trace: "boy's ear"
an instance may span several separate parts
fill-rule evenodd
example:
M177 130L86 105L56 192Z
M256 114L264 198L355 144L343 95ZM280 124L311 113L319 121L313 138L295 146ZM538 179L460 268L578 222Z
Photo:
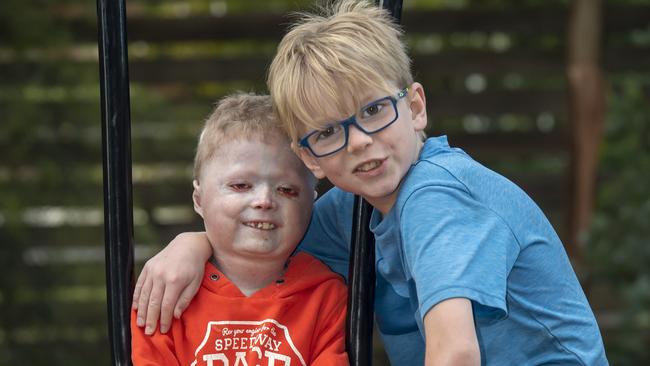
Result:
M319 165L316 158L308 151L301 147L298 151L298 155L308 169L313 173L316 178L321 179L325 178L325 175Z
M414 82L409 89L409 103L411 114L411 118L413 122L416 131L421 131L425 129L427 124L426 99L423 86L419 82Z
M193 180L193 188L192 198L194 207L194 211L200 216L203 218L200 195L200 188L198 180L194 179L196 180Z

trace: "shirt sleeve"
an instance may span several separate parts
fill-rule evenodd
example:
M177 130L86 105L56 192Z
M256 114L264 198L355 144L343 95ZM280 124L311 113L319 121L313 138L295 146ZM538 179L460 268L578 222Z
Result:
M318 328L319 330L315 338L314 346L312 352L312 359L311 366L345 366L349 365L348 355L346 351L345 335L347 300L347 289L340 279L331 281L331 287L322 292L324 299L324 304L322 314L326 314L320 320Z
M333 188L316 201L308 230L301 242L299 249L304 251L323 261L327 266L347 279L349 256L349 243L351 235L352 219L352 212L354 196L338 189Z
M180 365L174 351L174 344L171 335L171 331L166 334L161 334L158 330L151 336L145 335L144 330L136 325L136 319L137 311L131 310L131 327L132 345L131 358L134 366L175 366Z
M510 228L499 215L473 198L461 184L454 184L425 186L414 191L404 204L400 221L404 255L408 266L415 283L418 297L420 315L422 319L431 308L441 301L452 298L466 298L472 300L475 317L499 320L507 316L506 292L507 288L507 278L515 258L519 252L519 246Z

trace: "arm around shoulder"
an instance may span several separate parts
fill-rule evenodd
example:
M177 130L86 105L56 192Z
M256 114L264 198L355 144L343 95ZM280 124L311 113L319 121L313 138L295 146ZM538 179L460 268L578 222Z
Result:
M427 312L424 319L426 343L425 366L450 366L481 365L480 352L474 324L471 300L464 298L452 298L440 302Z

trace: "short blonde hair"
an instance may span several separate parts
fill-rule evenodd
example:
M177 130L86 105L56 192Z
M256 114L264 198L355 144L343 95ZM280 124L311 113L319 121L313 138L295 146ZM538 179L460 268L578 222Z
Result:
M272 137L276 142L278 137L289 145L289 140L273 109L270 96L238 92L225 97L217 102L216 106L206 121L198 142L194 163L194 178L198 180L205 162L212 158L222 144L238 139L259 139L263 141L269 141Z
M363 90L384 90L389 93L411 85L413 80L410 68L411 62L402 38L403 32L399 25L395 23L388 12L367 1L353 0L342 0L321 9L322 15L303 13L282 40L270 67L267 82L277 112L286 130L293 142L297 141L303 131L318 128L314 117L328 117L337 112L351 114L360 106ZM336 109L328 115L323 115L323 105Z

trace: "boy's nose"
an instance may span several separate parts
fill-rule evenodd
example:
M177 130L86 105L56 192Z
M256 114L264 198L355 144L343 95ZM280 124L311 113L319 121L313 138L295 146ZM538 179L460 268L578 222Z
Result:
M355 125L350 125L348 135L348 141L347 148L348 152L353 153L353 152L362 150L373 142L372 136L369 135L359 129Z
M266 210L275 208L275 202L273 198L272 189L269 187L260 187L257 191L253 201L252 202L252 206L257 209L261 209Z

